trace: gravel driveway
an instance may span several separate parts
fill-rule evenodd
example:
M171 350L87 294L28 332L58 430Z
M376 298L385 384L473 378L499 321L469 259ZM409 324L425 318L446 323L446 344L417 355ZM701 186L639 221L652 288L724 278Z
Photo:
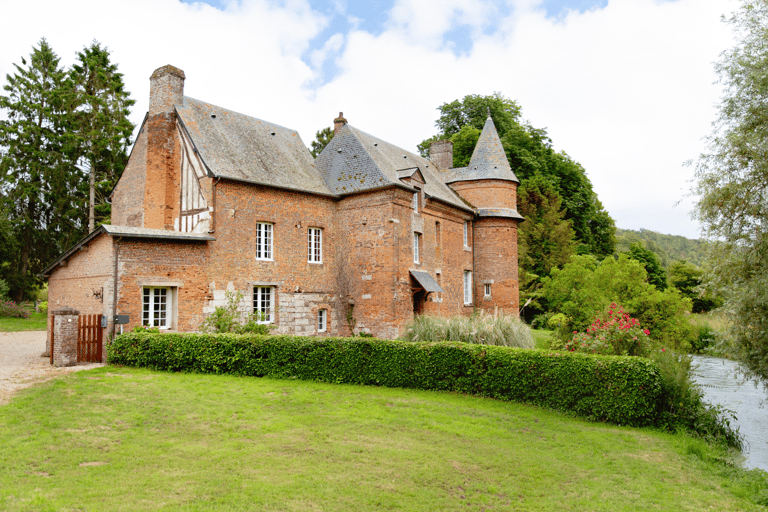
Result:
M0 333L0 405L7 403L16 391L67 373L102 366L104 365L99 363L91 363L59 368L51 366L48 357L40 357L46 349L46 331L28 331L21 332Z

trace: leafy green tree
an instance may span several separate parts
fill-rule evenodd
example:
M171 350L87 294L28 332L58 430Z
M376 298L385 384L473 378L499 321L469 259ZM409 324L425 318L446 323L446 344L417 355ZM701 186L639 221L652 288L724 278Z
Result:
M707 266L709 276L717 288L725 292L725 306L734 322L734 337L739 350L738 357L752 375L768 382L768 258L768 152L768 38L768 0L742 0L739 9L727 20L734 29L736 40L734 47L722 53L716 69L725 90L713 131L707 141L707 150L697 160L695 192L701 197L697 204L697 215L705 228L706 236L714 242Z
M334 134L333 128L327 127L317 131L315 139L310 144L310 152L312 156L316 158L333 138Z
M541 306L537 301L542 277L550 276L551 269L564 266L575 252L574 233L568 220L564 219L561 207L561 199L556 189L543 176L536 176L523 183L518 190L518 211L527 220L518 226L518 252L520 268L520 280L521 302L529 304L526 308L527 318L541 311Z
M658 289L663 291L667 286L667 278L666 271L662 265L658 256L652 251L645 248L639 243L632 243L628 255L630 258L641 263L648 274L647 281Z
M579 243L578 252L591 253L602 258L613 253L615 242L615 225L594 192L585 170L565 153L555 151L545 129L535 128L521 119L521 107L514 101L504 97L499 92L489 96L469 95L439 107L440 116L435 123L440 133L419 143L418 148L422 156L428 156L430 144L436 140L448 138L454 143L454 167L467 166L489 112L493 120L511 167L522 183L535 176L543 176L553 185L561 197L565 219L569 220Z
M698 313L707 312L718 307L722 306L722 299L715 296L712 292L705 289L704 284L704 270L694 264L681 260L677 260L671 264L668 273L668 281L669 285L677 289L681 295L690 299L692 303L692 313Z
M68 157L65 133L67 128L65 88L66 73L59 65L59 58L43 38L29 56L29 63L22 57L22 65L15 64L16 73L6 76L5 95L0 97L0 107L6 118L0 121L0 148L4 148L5 155L0 162L0 191L14 240L0 276L10 284L11 296L17 301L30 294L39 282L38 273L70 243L77 239L82 230L69 198L73 196L82 177Z
M78 53L76 61L69 74L72 90L70 119L72 140L68 142L73 145L79 167L89 176L87 207L88 232L93 231L97 218L100 222L110 218L111 210L107 198L120 176L127 162L127 149L131 143L130 139L134 126L129 120L130 108L135 102L125 88L122 74L118 72L117 65L111 62L109 50L96 41Z

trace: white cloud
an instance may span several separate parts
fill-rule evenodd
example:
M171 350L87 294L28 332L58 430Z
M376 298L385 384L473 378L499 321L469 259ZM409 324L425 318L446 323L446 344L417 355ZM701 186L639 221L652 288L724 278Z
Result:
M547 128L558 150L564 150L584 165L601 199L620 227L641 228L696 237L697 231L684 206L672 206L685 194L692 171L681 163L700 154L720 91L714 83L712 63L731 44L730 33L718 17L736 8L735 0L610 0L606 7L585 12L569 11L554 20L546 18L540 0L513 0L505 6L489 0L397 0L378 36L339 22L338 16L347 19L345 3L337 2L337 19L316 11L304 0L277 3L260 0L228 1L223 12L201 3L190 5L174 0L34 0L3 5L4 30L0 32L0 80L44 36L69 66L76 53L94 39L109 47L137 104L132 119L139 124L147 108L148 78L155 68L170 63L185 70L187 95L300 130L307 145L317 129L329 125L341 110L354 126L409 149L435 132L436 107L468 94L501 93L520 102L525 116L534 126ZM447 34L465 29L472 39L471 50L457 55L443 45ZM315 86L324 62L334 60L338 74L323 85ZM317 38L334 22L333 34Z

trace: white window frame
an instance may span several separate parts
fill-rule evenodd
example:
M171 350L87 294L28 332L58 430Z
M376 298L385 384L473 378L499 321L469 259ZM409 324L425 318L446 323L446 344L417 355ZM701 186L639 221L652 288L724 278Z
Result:
M257 260L268 261L273 261L273 224L271 223L258 222L256 225L256 232L255 236L256 240L256 246L255 251Z
M275 286L253 286L253 312L257 314L262 312L263 316L257 319L257 323L262 324L275 324Z
M174 295L172 287L142 286L142 311L141 322L143 326L150 327L156 327L160 329L171 329L173 325L174 311Z
M413 249L414 263L420 263L420 242L421 234L417 232L413 232Z
M316 228L310 227L308 230L308 263L322 263L322 228Z
M484 296L490 298L491 296L491 284L489 283L485 283L484 286Z
M322 309L318 309L317 314L317 332L327 332L327 309L323 308Z
M463 245L466 247L470 246L469 245L469 233L468 222L464 220L463 227Z
M472 305L472 272L469 270L464 270L464 305Z

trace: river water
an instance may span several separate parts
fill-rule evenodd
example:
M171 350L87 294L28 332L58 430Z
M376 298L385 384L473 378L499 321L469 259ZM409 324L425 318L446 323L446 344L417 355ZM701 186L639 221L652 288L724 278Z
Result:
M746 441L742 454L745 458L743 465L747 469L758 468L768 472L768 390L763 383L757 387L751 382L743 382L743 378L737 371L737 364L733 361L707 356L693 356L693 362L696 367L693 373L693 380L702 386L705 402L720 405L735 412L739 431Z

